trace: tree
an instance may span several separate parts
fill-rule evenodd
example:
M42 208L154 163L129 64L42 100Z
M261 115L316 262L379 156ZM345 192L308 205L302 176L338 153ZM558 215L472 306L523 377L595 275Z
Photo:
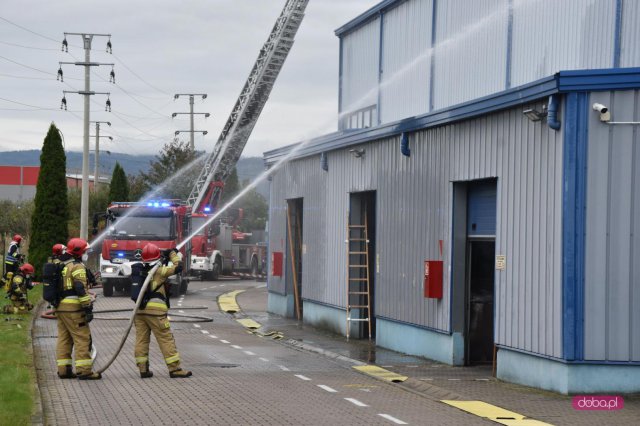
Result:
M128 175L129 189L130 189L129 196L130 201L139 201L150 189L149 185L146 182L142 174L138 174L136 175Z
M157 198L165 198L186 200L190 194L191 190L196 179L202 168L204 157L198 158L199 154L192 150L187 141L186 143L175 138L172 142L165 144L160 154L156 156L156 161L150 162L150 169L148 173L140 173L145 183L152 191L146 196Z
M240 192L241 187L240 186L236 167L234 167L232 171L224 185L224 188L222 198L219 207L223 207Z
M109 197L109 201L113 202L116 201L129 201L129 185L127 181L127 178L123 169L117 161L113 171L110 187Z
M66 157L59 132L56 126L52 123L44 140L40 160L40 172L37 185L32 218L29 258L29 262L33 264L37 275L51 252L52 246L57 243L66 243L68 239L67 221L69 216L67 197L66 168Z
M248 232L256 230L264 230L268 215L268 205L265 198L257 192L255 188L252 188L235 203L235 206L243 209L244 217L240 224L241 229Z

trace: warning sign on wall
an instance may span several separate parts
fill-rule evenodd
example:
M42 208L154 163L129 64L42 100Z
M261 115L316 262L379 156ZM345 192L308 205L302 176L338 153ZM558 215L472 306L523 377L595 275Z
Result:
M506 268L506 256L504 255L496 255L496 270L505 270Z

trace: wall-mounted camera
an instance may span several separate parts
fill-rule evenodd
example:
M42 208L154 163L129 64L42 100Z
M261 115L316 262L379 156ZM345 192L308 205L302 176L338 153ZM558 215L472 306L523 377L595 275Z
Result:
M600 113L600 121L607 122L611 120L610 112L608 107L602 104L598 103L594 103L592 107L594 111L596 111Z

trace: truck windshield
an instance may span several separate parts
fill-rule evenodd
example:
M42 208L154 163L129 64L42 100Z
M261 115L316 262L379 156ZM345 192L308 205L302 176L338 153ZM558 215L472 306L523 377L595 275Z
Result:
M120 239L134 239L157 240L171 240L175 239L175 228L172 217L129 216L118 220L109 224L110 228L110 234Z
M191 229L194 231L198 230L202 225L204 225L208 218L206 217L192 217L191 220ZM205 233L206 227L205 227L196 234L201 236L206 234Z

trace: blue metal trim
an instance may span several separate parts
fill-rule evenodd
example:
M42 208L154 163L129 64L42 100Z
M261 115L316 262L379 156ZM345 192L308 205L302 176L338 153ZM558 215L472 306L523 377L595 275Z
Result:
M345 127L343 123L343 117L341 117L342 112L343 94L343 40L339 38L339 79L338 110L338 129L341 130Z
M505 88L510 90L511 86L512 57L513 33L513 6L514 8L513 0L508 0L508 7L507 30L507 38L506 61L506 79Z
M540 358L546 359L568 365L611 365L634 366L640 366L640 361L617 361L595 360L568 360L544 354L529 351L500 344L495 344L499 349L503 349L508 351L520 353Z
M438 329L431 327L426 326L400 320L391 318L384 316L379 315L375 315L375 319L380 319L395 323L412 326L413 327L430 331L445 335L452 335L453 333L449 331Z
M622 37L622 22L623 4L623 0L616 0L615 30L614 37L614 47L613 68L620 68L621 49Z
M432 12L431 45L430 70L429 102L429 110L430 112L434 110L434 106L435 86L434 84L435 80L435 60L434 49L436 44L437 30L436 22L437 14L437 4L438 0L433 0L432 7Z
M401 153L405 156L410 157L411 151L409 145L409 138L407 133L406 132L401 134L400 141L401 141L400 145L400 149Z
M335 30L335 36L342 37L348 33L358 29L375 19L380 12L387 11L401 4L408 0L385 0L366 11L362 14Z
M379 32L379 53L378 76L377 99L377 121L376 125L381 125L381 87L383 71L383 59L384 25L384 11L380 11L379 17L380 21Z
M486 114L537 100L558 92L557 87L556 77L552 76L512 89L422 115L405 119L371 128L345 131L322 136L311 141L297 152L294 158L300 158L326 151L343 148L353 145L396 135L406 132L411 132L423 129ZM266 164L271 164L290 152L298 144L294 144L264 153Z
M558 88L560 92L585 91L608 91L622 89L635 89L640 88L640 68L614 68L610 69L585 70L569 71L562 71L557 74L558 82Z
M563 358L570 360L582 360L584 355L584 268L586 220L586 170L587 166L589 95L586 91L576 93L569 93L566 97L563 155L563 192L562 215L563 246L562 251L563 325Z

